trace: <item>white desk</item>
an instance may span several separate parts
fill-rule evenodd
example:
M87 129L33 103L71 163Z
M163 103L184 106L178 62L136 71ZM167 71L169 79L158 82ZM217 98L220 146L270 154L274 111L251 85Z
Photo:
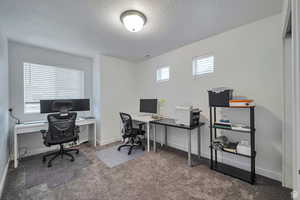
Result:
M135 114L131 114L131 117L133 121L143 122L146 123L146 127L147 141L147 151L150 152L150 122L154 121L157 119L153 119L151 116L147 115Z
M38 123L18 124L15 125L14 130L14 167L17 168L18 166L18 135L22 134L31 133L36 133L40 134L40 130L47 130L48 128L48 123L46 122L38 122ZM88 125L89 127L89 131L88 129L89 135L89 141L92 144L96 147L96 120L94 119L79 119L77 120L76 121L76 125L79 126L83 126Z

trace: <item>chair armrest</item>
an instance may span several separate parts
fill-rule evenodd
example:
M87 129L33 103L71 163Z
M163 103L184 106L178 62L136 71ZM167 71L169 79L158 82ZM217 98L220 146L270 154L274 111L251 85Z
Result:
M143 122L135 122L135 124L139 125L143 125L147 123Z
M137 126L138 124L139 129L141 129L142 130L144 125L147 123L142 122L140 123L136 123Z

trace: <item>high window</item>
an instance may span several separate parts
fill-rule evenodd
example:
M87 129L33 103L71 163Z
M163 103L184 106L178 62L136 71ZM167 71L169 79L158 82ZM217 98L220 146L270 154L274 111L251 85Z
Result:
M193 76L199 76L210 73L213 73L215 68L214 63L214 56L210 56L212 55L208 56L203 56L194 58L192 63L193 67Z

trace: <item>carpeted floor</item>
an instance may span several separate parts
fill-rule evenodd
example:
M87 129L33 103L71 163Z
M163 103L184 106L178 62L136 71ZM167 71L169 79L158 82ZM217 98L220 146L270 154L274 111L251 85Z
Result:
M112 168L105 165L102 161L97 158L96 149L89 146L85 144L80 146L81 155L71 164L78 166L63 168L68 171L68 178L66 182L62 181L62 177L56 179L60 184L52 184L53 180L50 182L35 175L36 181L31 180L31 184L28 188L28 181L29 173L40 173L43 165L41 155L31 158L36 159L40 156L40 163L36 162L37 171L32 170L32 163L29 161L20 161L20 167L16 169L10 168L6 184L3 195L3 200L290 200L290 189L282 188L278 182L258 176L256 185L252 185L210 170L207 160L201 161L198 165L191 168L187 166L185 153L177 151L160 151L157 153L147 152L142 156ZM52 169L51 173L57 171L62 176L64 176L59 167ZM70 166L63 161L63 165L56 161L57 165ZM97 149L106 148L110 148L106 146ZM45 164L45 172L48 170Z

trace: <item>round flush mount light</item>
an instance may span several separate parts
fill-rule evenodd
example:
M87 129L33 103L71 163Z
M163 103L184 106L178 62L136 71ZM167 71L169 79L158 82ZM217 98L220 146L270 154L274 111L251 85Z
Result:
M136 10L128 10L124 12L123 12L120 17L121 22L123 23L126 29L132 32L137 32L143 29L144 25L145 25L147 20L146 16L142 13Z

